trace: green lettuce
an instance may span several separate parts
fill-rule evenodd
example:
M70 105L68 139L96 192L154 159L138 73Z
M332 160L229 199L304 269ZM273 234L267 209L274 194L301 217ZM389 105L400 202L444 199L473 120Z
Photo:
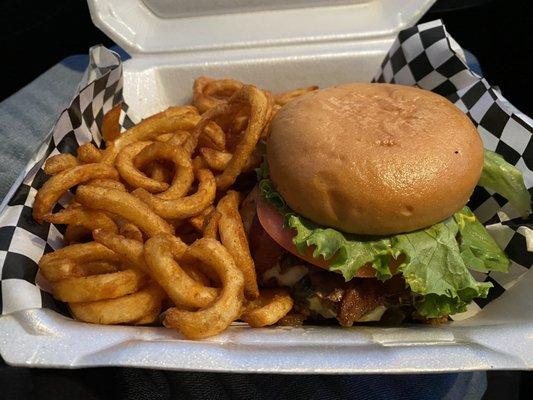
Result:
M495 191L507 199L515 209L519 212L521 216L526 217L531 211L531 200L530 195L525 186L522 173L514 166L505 161L503 157L496 153L485 149L484 156L484 164L481 176L478 185L485 187L487 189Z
M366 263L375 269L377 278L383 281L391 277L393 273L389 267L392 260L402 260L396 272L402 274L411 291L419 295L415 307L421 315L432 318L464 311L469 303L476 297L486 297L489 289L492 285L488 282L477 282L469 272L469 268L480 271L506 271L510 261L467 207L446 220L425 229L413 232L385 237L367 237L344 233L331 228L323 228L292 212L268 178L268 171L262 167L258 172L261 193L266 200L277 208L284 217L285 225L295 230L296 234L293 240L298 250L303 253L307 247L314 246L313 257L321 256L330 261L330 270L341 273L346 281L351 280Z
M453 217L458 226L459 232L458 239L461 256L470 269L486 273L490 271L508 272L509 261L505 254L493 238L488 233L484 226L480 223L472 212L468 207L464 207L461 211L455 213Z
M329 270L341 273L347 281L353 278L361 267L369 262L376 271L376 277L383 281L392 276L389 266L393 258L397 258L401 255L397 249L393 249L389 238L367 239L346 234L331 228L322 228L311 222L294 214L289 214L286 225L296 231L296 235L293 240L299 252L304 253L308 247L314 246L313 257L317 258L321 256L330 261Z
M406 256L406 261L400 265L399 269L411 291L424 296L423 300L414 305L422 316L435 317L465 311L467 305L476 297L486 297L491 284L487 282L477 282L470 273L460 251L456 237L459 231L458 225L452 217L443 222L433 225L426 229L408 233L396 235L392 237L393 246Z

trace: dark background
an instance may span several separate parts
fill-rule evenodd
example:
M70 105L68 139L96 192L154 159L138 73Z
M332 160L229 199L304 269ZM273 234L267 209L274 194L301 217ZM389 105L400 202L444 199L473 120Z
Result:
M532 2L526 0L439 0L423 20L443 18L448 30L461 45L475 54L478 58L489 82L499 87L510 102L527 114L533 115L531 66L533 47L533 35L530 28L533 22ZM99 43L110 45L111 41L93 25L84 0L57 0L49 1L27 0L0 0L0 51L2 75L0 89L0 100L10 95L65 57L75 54L86 54L90 46Z
M533 115L533 103L531 95L533 91L532 73L533 33L533 6L529 0L439 0L422 21L442 18L449 31L462 47L472 52L478 59L488 81L493 85L497 85L508 100L526 114ZM14 93L46 70L66 57L75 54L86 54L90 46L99 43L109 46L113 43L92 24L86 2L82 0L71 1L67 0L42 1L34 0L0 0L0 101ZM118 369L103 369L70 371L34 370L7 367L0 361L0 398L54 398L105 398L116 397L116 392L106 392L106 387L113 384L113 378L122 376L125 372ZM531 372L489 372L489 382L486 399L511 399L526 398L526 393L533 393L533 376ZM148 371L136 371L150 381L156 381L162 377ZM132 398L139 398L139 392L131 388ZM157 393L153 391L154 398L167 398Z

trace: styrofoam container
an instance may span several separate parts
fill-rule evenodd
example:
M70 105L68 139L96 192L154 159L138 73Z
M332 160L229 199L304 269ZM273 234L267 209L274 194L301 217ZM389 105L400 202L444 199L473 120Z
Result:
M311 326L252 329L243 324L235 324L221 335L202 341L185 340L174 330L153 327L101 326L77 322L45 309L21 311L2 317L0 323L2 357L10 364L27 366L68 367L106 366L113 365L188 370L246 372L319 373L389 373L459 371L490 369L527 369L533 367L533 290L533 275L530 271L513 289L470 319L441 326L409 325L395 328L369 327L344 328ZM89 5L94 23L133 56L124 63L124 97L132 113L141 119L168 106L190 101L192 83L196 76L231 77L276 91L316 84L322 87L351 81L370 81L399 30L414 24L434 1L430 0L361 0L353 2L308 0L271 1L266 9L260 1L218 1L215 6L206 1L122 0L90 0Z

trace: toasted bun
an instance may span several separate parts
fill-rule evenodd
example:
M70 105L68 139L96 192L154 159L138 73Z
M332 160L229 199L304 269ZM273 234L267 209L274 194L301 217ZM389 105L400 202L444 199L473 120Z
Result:
M267 158L273 183L290 207L296 212L319 224L358 234L385 235L410 231L426 227L445 219L465 205L480 177L483 164L483 147L478 132L466 115L445 98L428 91L402 85L353 83L321 90L297 98L283 107L272 121L267 147Z

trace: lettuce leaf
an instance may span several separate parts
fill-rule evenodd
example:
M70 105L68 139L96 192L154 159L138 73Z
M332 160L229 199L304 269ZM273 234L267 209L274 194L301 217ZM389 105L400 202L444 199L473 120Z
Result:
M392 260L398 260L402 254L405 259L398 268L397 273L402 273L405 280L411 291L419 295L415 306L418 312L423 316L432 318L464 311L469 303L476 297L486 297L489 289L492 285L488 282L477 282L469 272L469 268L480 271L487 272L492 270L505 271L510 261L467 207L449 219L419 231L385 237L368 237L344 233L331 228L324 228L292 212L265 173L260 182L259 187L264 198L278 209L284 217L285 225L297 231L293 240L298 250L303 253L308 246L315 246L313 256L317 257L321 256L330 261L330 270L341 273L347 281L353 278L361 267L369 263L376 271L376 277L382 281L392 277L392 272L389 267Z
M459 230L458 225L452 217L427 229L392 236L393 247L406 255L406 261L400 265L399 269L408 285L413 292L424 296L423 300L415 304L418 312L425 317L438 317L443 315L465 311L467 305L476 297L486 297L489 289L492 285L488 282L477 282L470 273L461 254L456 237Z
M526 189L522 173L514 166L505 161L503 157L496 153L485 149L484 156L484 164L481 176L478 185L494 191L505 197L520 214L521 216L526 217L531 213L531 199L528 190Z
M461 255L466 264L470 269L486 273L490 271L508 272L510 262L503 251L492 237L488 233L484 226L480 223L472 212L468 207L464 207L463 209L453 215L453 217L458 226L459 232L458 238Z
M322 228L304 218L291 214L288 218L287 226L296 230L297 233L293 240L298 250L303 254L309 246L314 246L313 257L317 258L321 256L330 261L329 270L342 273L346 281L352 279L360 268L369 262L376 271L376 277L383 281L389 279L392 275L389 266L393 258L399 257L400 252L392 248L390 239L384 238L372 239L357 238L353 235L349 235L330 228Z

